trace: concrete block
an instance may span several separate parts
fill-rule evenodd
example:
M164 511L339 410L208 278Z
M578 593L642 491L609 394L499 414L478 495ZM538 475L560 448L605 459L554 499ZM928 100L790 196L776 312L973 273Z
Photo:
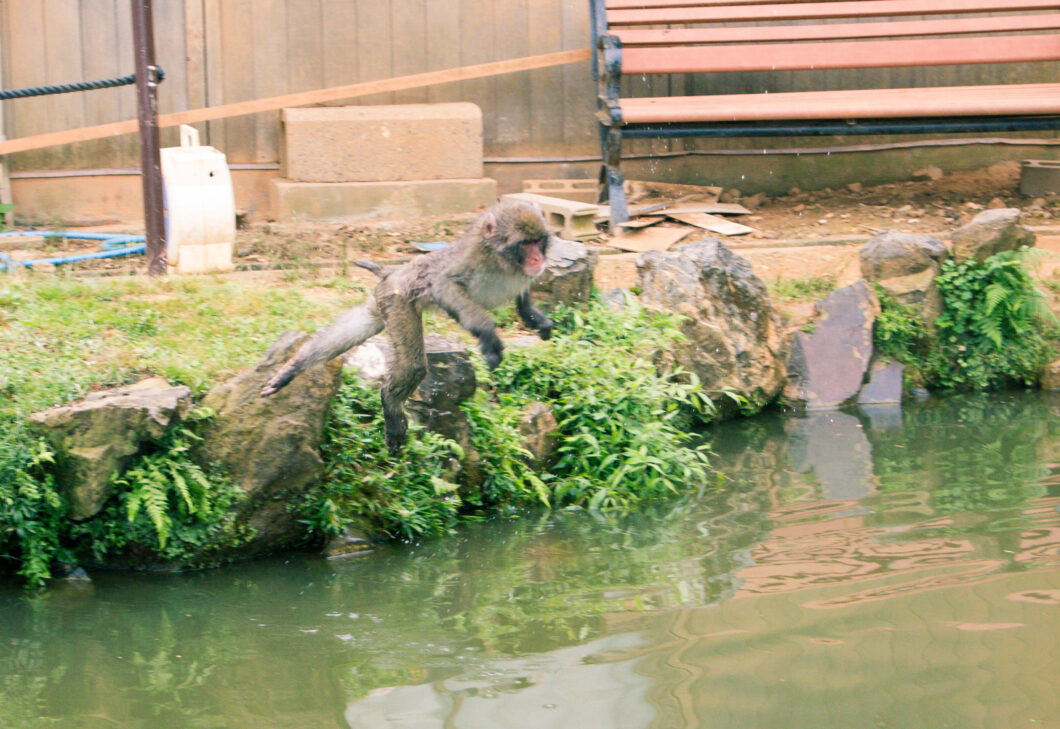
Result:
M549 223L562 237L573 240L583 240L596 237L598 233L595 220L600 211L599 206L531 193L513 193L503 196L503 199L519 200L537 203L543 210Z
M1021 169L1020 192L1023 196L1032 197L1043 196L1050 193L1060 194L1060 161L1046 160L1028 160L1023 162Z
M343 222L341 221L400 219L437 216L470 212L496 202L497 182L488 178L471 179L388 182L311 183L277 179L271 183L271 207L273 219L281 221Z
M281 146L282 176L288 180L302 182L368 182L412 180L471 179L483 176L483 145L481 109L471 102L434 104L293 108L284 109L282 114L284 134Z

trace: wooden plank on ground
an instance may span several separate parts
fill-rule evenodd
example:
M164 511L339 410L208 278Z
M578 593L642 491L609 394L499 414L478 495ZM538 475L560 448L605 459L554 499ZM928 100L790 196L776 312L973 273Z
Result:
M650 227L661 222L667 218L664 216L645 216L618 223L618 226L626 230L638 229Z
M606 245L610 247L633 252L658 251L664 251L692 233L691 228L657 227L650 227L625 231L609 240Z
M678 222L697 227L728 236L744 235L755 230L751 227L716 216L702 213L673 214L667 211L666 216Z
M700 213L718 215L742 215L751 214L750 210L741 205L733 203L704 203L689 202L676 204L663 209L667 215L677 214Z
M699 201L716 202L723 191L721 187L713 186L695 185L631 180L626 182L625 187L627 195L660 196L686 197L693 196Z

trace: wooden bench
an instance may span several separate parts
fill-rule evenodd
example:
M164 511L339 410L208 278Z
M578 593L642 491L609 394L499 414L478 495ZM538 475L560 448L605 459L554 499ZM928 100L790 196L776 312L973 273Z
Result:
M1060 83L1026 83L906 88L854 88L841 90L636 97L623 93L622 76L884 68L1039 62L1060 60L1060 1L1049 0L590 0L603 164L600 183L610 203L613 223L628 220L620 167L623 138L784 136L1013 131L1060 128Z

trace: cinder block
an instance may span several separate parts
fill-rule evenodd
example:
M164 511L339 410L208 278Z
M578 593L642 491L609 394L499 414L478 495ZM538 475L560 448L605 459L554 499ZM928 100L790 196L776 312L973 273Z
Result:
M483 177L483 145L481 109L472 103L444 103L440 104L292 108L283 109L282 176L289 180L303 182L368 182L414 180L471 179Z
M1042 196L1051 193L1060 194L1060 161L1046 160L1028 160L1023 162L1021 169L1020 191L1022 195L1030 197Z
M519 200L537 203L542 208L550 225L559 230L562 237L575 240L584 240L596 237L599 233L594 222L600 211L600 206L531 193L512 193L503 196L503 199Z
M387 182L313 183L274 179L271 188L272 217L279 221L338 222L374 219L378 220L429 217L470 212L494 203L497 196L497 182L488 178L475 179Z

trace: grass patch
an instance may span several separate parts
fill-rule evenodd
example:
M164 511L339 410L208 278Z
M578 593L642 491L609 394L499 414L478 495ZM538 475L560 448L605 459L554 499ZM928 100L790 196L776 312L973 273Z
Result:
M253 281L207 277L152 280L142 278L83 280L51 278L0 283L0 416L20 416L82 396L92 389L109 387L133 381L148 373L161 375L171 382L186 384L198 393L255 362L282 331L294 328L314 330L350 299L329 293L329 302L311 301L294 289L283 289Z
M767 288L772 299L778 302L798 302L817 301L825 297L836 289L837 281L835 275L825 274L825 275L794 279L784 279L778 278L768 284Z

